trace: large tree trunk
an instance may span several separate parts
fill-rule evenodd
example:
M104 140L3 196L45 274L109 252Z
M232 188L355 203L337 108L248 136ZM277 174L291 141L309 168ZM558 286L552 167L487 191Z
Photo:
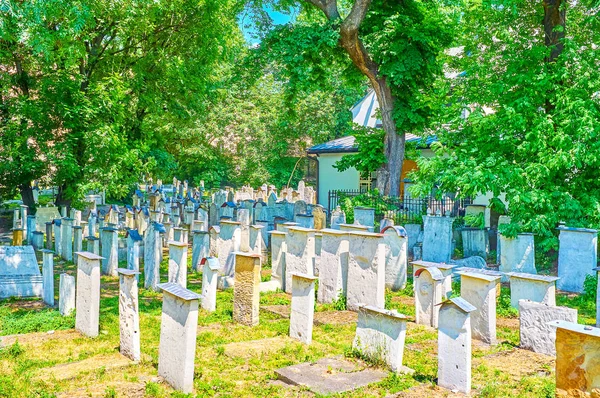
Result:
M566 31L566 4L561 0L544 0L544 22L545 42L546 46L551 47L551 52L547 59L548 62L554 62L562 52L564 48L564 45L562 41L565 37Z
M35 214L36 206L33 194L33 190L30 183L24 183L19 185L19 189L23 203L29 207L29 214Z
M55 201L55 205L60 206L65 206L69 208L71 204L71 200L67 195L66 188L66 184L64 184L58 187L58 193Z

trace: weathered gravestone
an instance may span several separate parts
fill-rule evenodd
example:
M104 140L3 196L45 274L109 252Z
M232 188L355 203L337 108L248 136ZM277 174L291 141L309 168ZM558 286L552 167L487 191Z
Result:
M32 246L0 246L0 299L12 297L42 297L43 293L43 278L40 272L34 250Z
M134 361L139 361L141 357L140 340L139 312L138 303L138 293L137 276L139 272L128 269L119 268L117 271L119 276L119 307L120 353Z
M498 282L500 276L481 273L461 271L457 273L461 276L461 297L477 308L471 314L472 337L488 344L496 344L496 291Z
M292 276L292 292L290 322L290 337L298 340L309 345L312 341L312 337L315 297L315 282L317 278L310 275L294 273Z
M285 283L286 267L286 251L287 253L286 239L287 233L275 230L269 231L271 246L271 266L272 270L271 279L279 282L279 286L284 292L286 289Z
M78 252L76 300L76 317L75 328L83 334L89 337L97 337L99 332L100 283L100 263L101 257L89 252Z
M23 236L24 230L21 228L17 228L12 230L13 233L12 238L12 246L14 246L18 247L23 246Z
M346 297L346 292L348 276L349 246L349 237L347 232L333 229L322 229L322 243L320 260L319 283L317 297L318 302L326 304L336 301L343 297Z
M349 252L348 269L347 292L347 309L357 311L360 304L369 305L380 308L384 308L385 302L385 245L381 234L366 232L354 232L349 234Z
M193 391L194 364L198 321L198 309L200 296L193 292L174 283L164 283L157 286L163 293L163 300L158 365L158 375L162 377L175 389L187 394Z
M529 350L539 353L552 356L556 356L556 328L548 323L557 320L561 320L569 322L577 323L577 310L565 307L560 307L534 302L527 300L519 300L520 340L520 347Z
M426 261L442 263L449 263L452 253L452 226L454 218L449 217L427 216L423 216L424 225L423 228L423 236L422 259Z
M523 299L545 304L551 306L555 306L556 302L555 298L556 286L556 282L559 278L558 277L538 275L512 272L506 274L510 279L511 307L519 309L519 301Z
M168 283L176 283L185 288L187 288L187 250L188 248L186 243L175 241L171 241L169 244L168 278Z
M127 232L127 269L138 272L140 263L140 246L142 241L142 237L141 237L136 229L129 229ZM137 275L135 279L138 279Z
M471 389L471 334L470 315L476 308L465 300L459 297L456 297L442 303L439 311L438 340L438 385L447 389L469 394Z
M254 254L236 253L235 266L234 300L233 307L233 320L238 323L248 326L253 326L258 325L259 321L260 285L260 256Z
M428 267L415 269L413 279L414 287L416 323L436 328L438 327L439 305L445 297L444 288L444 280L445 278L440 270L434 267Z
M118 261L118 230L115 228L106 227L101 230L101 251L103 259L102 264L102 272L104 275L115 276L117 275Z
M50 306L54 306L54 256L53 258L54 253L50 250L44 249L43 251L42 249L43 257L42 273L43 279L43 300L46 304Z
M202 308L210 312L214 312L216 309L216 298L218 278L218 273L220 266L218 259L213 257L208 257L201 260L203 265L202 270Z
M64 316L68 316L75 310L76 290L76 281L74 277L65 273L60 274L59 287L59 310L60 314Z
M241 243L241 225L239 222L221 219L220 230L217 237L217 254L221 267L221 274L228 277L233 277L235 272L235 253L240 251Z
M353 343L353 348L365 356L375 361L383 361L393 372L402 373L412 372L402 365L406 331L407 317L394 310L387 310L380 307L359 304L358 309L358 319L355 337Z
M489 234L487 229L466 227L462 229L461 233L462 237L463 247L463 257L479 256L485 258L487 257L488 250L489 246L488 242L489 238Z
M385 286L393 291L404 289L407 281L407 249L408 243L407 234L403 227L389 226L382 231L386 248L385 271Z
M152 222L149 226L144 237L144 286L146 289L157 290L160 279L160 260L162 248L161 247L160 232L165 232L164 225Z
M346 224L346 219L345 214L338 205L335 210L331 212L331 214L330 225L332 229L340 229L340 225L342 224Z
M44 232L34 231L31 234L31 238L30 243L34 248L34 250L42 250L44 246Z
M458 266L454 264L440 263L431 262L420 260L411 262L413 269L413 276L416 275L417 271L422 268L436 268L442 273L443 277L443 289L442 293L444 298L449 298L452 292L452 277L453 273Z
M368 232L374 232L375 214L375 209L366 207L354 207L354 224L360 225L368 227Z
M285 270L285 292L292 294L292 274L297 273L299 274L314 275L315 247L315 230L295 226L288 228L286 239Z
M499 270L504 273L513 272L517 272L535 274L537 273L535 266L535 259L534 236L530 233L525 233L523 234L518 234L516 238L509 238L502 235L500 239L502 250L500 257L500 265ZM508 281L508 277L502 277L503 282Z
M579 293L583 292L584 281L587 275L594 275L593 268L597 267L597 230L592 229L574 228L569 228L564 227L560 228L559 241L558 272L559 279L556 284L560 290L571 292Z
M61 257L62 257L62 220L60 219L55 219L54 222L54 250L57 255Z
M62 248L61 253L63 259L69 261L73 261L73 228L72 230L74 220L70 218L63 218L61 225L61 244Z
M192 269L197 272L201 271L202 268L201 263L203 260L209 256L210 238L209 232L205 231L195 230L192 233Z
M49 250L52 250L53 246L53 221L48 221L50 222L46 222L45 226L46 234L45 248Z

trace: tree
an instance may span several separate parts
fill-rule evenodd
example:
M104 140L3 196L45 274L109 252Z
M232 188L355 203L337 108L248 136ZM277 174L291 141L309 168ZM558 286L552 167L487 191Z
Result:
M533 2L511 1L499 3L470 3L462 27L464 54L453 59L454 69L465 73L448 88L451 95L442 118L447 124L439 128L436 158L419 161L417 192L426 192L436 185L442 191L458 191L465 197L487 192L494 193L491 205L500 211L506 210L514 222L503 231L510 235L522 230L538 233L544 248L555 247L554 229L561 220L571 226L600 226L600 183L597 177L600 164L598 134L600 126L600 73L598 68L600 31L598 18L584 2L573 3L546 1L543 8Z
M275 1L277 7L300 7L302 11L297 22L274 30L262 43L274 58L288 65L291 82L306 81L300 74L322 74L332 56L322 52L329 43L329 54L341 50L357 71L367 78L379 101L382 124L385 132L382 157L377 167L377 185L380 191L390 195L398 195L400 190L400 178L405 150L405 135L406 131L421 132L427 124L431 94L428 90L435 78L441 74L442 66L436 59L450 43L452 38L452 21L446 13L442 3L411 0L401 2L380 0L356 0L350 3L334 0L307 0L302 2L288 1ZM318 17L311 6L315 7L322 14ZM261 14L263 25L265 16Z

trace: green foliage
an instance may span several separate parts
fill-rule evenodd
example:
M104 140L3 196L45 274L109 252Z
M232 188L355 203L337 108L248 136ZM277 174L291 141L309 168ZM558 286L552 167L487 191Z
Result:
M17 341L10 346L9 347L0 349L0 357L6 358L10 358L15 359L24 353L24 349L22 348L17 339Z
M485 215L484 213L481 213L477 214L469 214L465 215L464 219L465 225L466 226L474 228L478 228L482 229L485 228Z
M75 319L74 315L68 317L64 317L56 310L42 310L34 312L25 310L12 310L7 306L0 305L0 334L5 335L38 332L46 332L52 330L64 330L74 327Z
M347 310L347 299L345 295L340 295L337 299L333 301L332 306L333 304L333 309L337 311L343 311Z
M496 312L499 316L507 318L514 318L518 317L518 310L511 307L511 302L510 289L502 286L500 295L497 299L497 310Z

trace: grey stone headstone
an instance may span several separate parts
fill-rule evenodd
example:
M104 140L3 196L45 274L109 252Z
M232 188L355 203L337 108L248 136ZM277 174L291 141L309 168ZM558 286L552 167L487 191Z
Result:
M43 291L43 280L39 268L33 247L31 246L0 246L0 299L12 297L42 297Z
M446 263L450 261L452 253L452 226L454 219L449 217L427 216L423 216L424 224L424 234L422 252L422 257L424 261L429 261L433 262Z
M528 300L519 300L520 327L520 344L521 348L548 355L555 356L556 352L555 342L556 338L556 328L547 324L549 321L561 320L577 323L577 310L565 307L559 307L549 306L545 304L532 302Z

